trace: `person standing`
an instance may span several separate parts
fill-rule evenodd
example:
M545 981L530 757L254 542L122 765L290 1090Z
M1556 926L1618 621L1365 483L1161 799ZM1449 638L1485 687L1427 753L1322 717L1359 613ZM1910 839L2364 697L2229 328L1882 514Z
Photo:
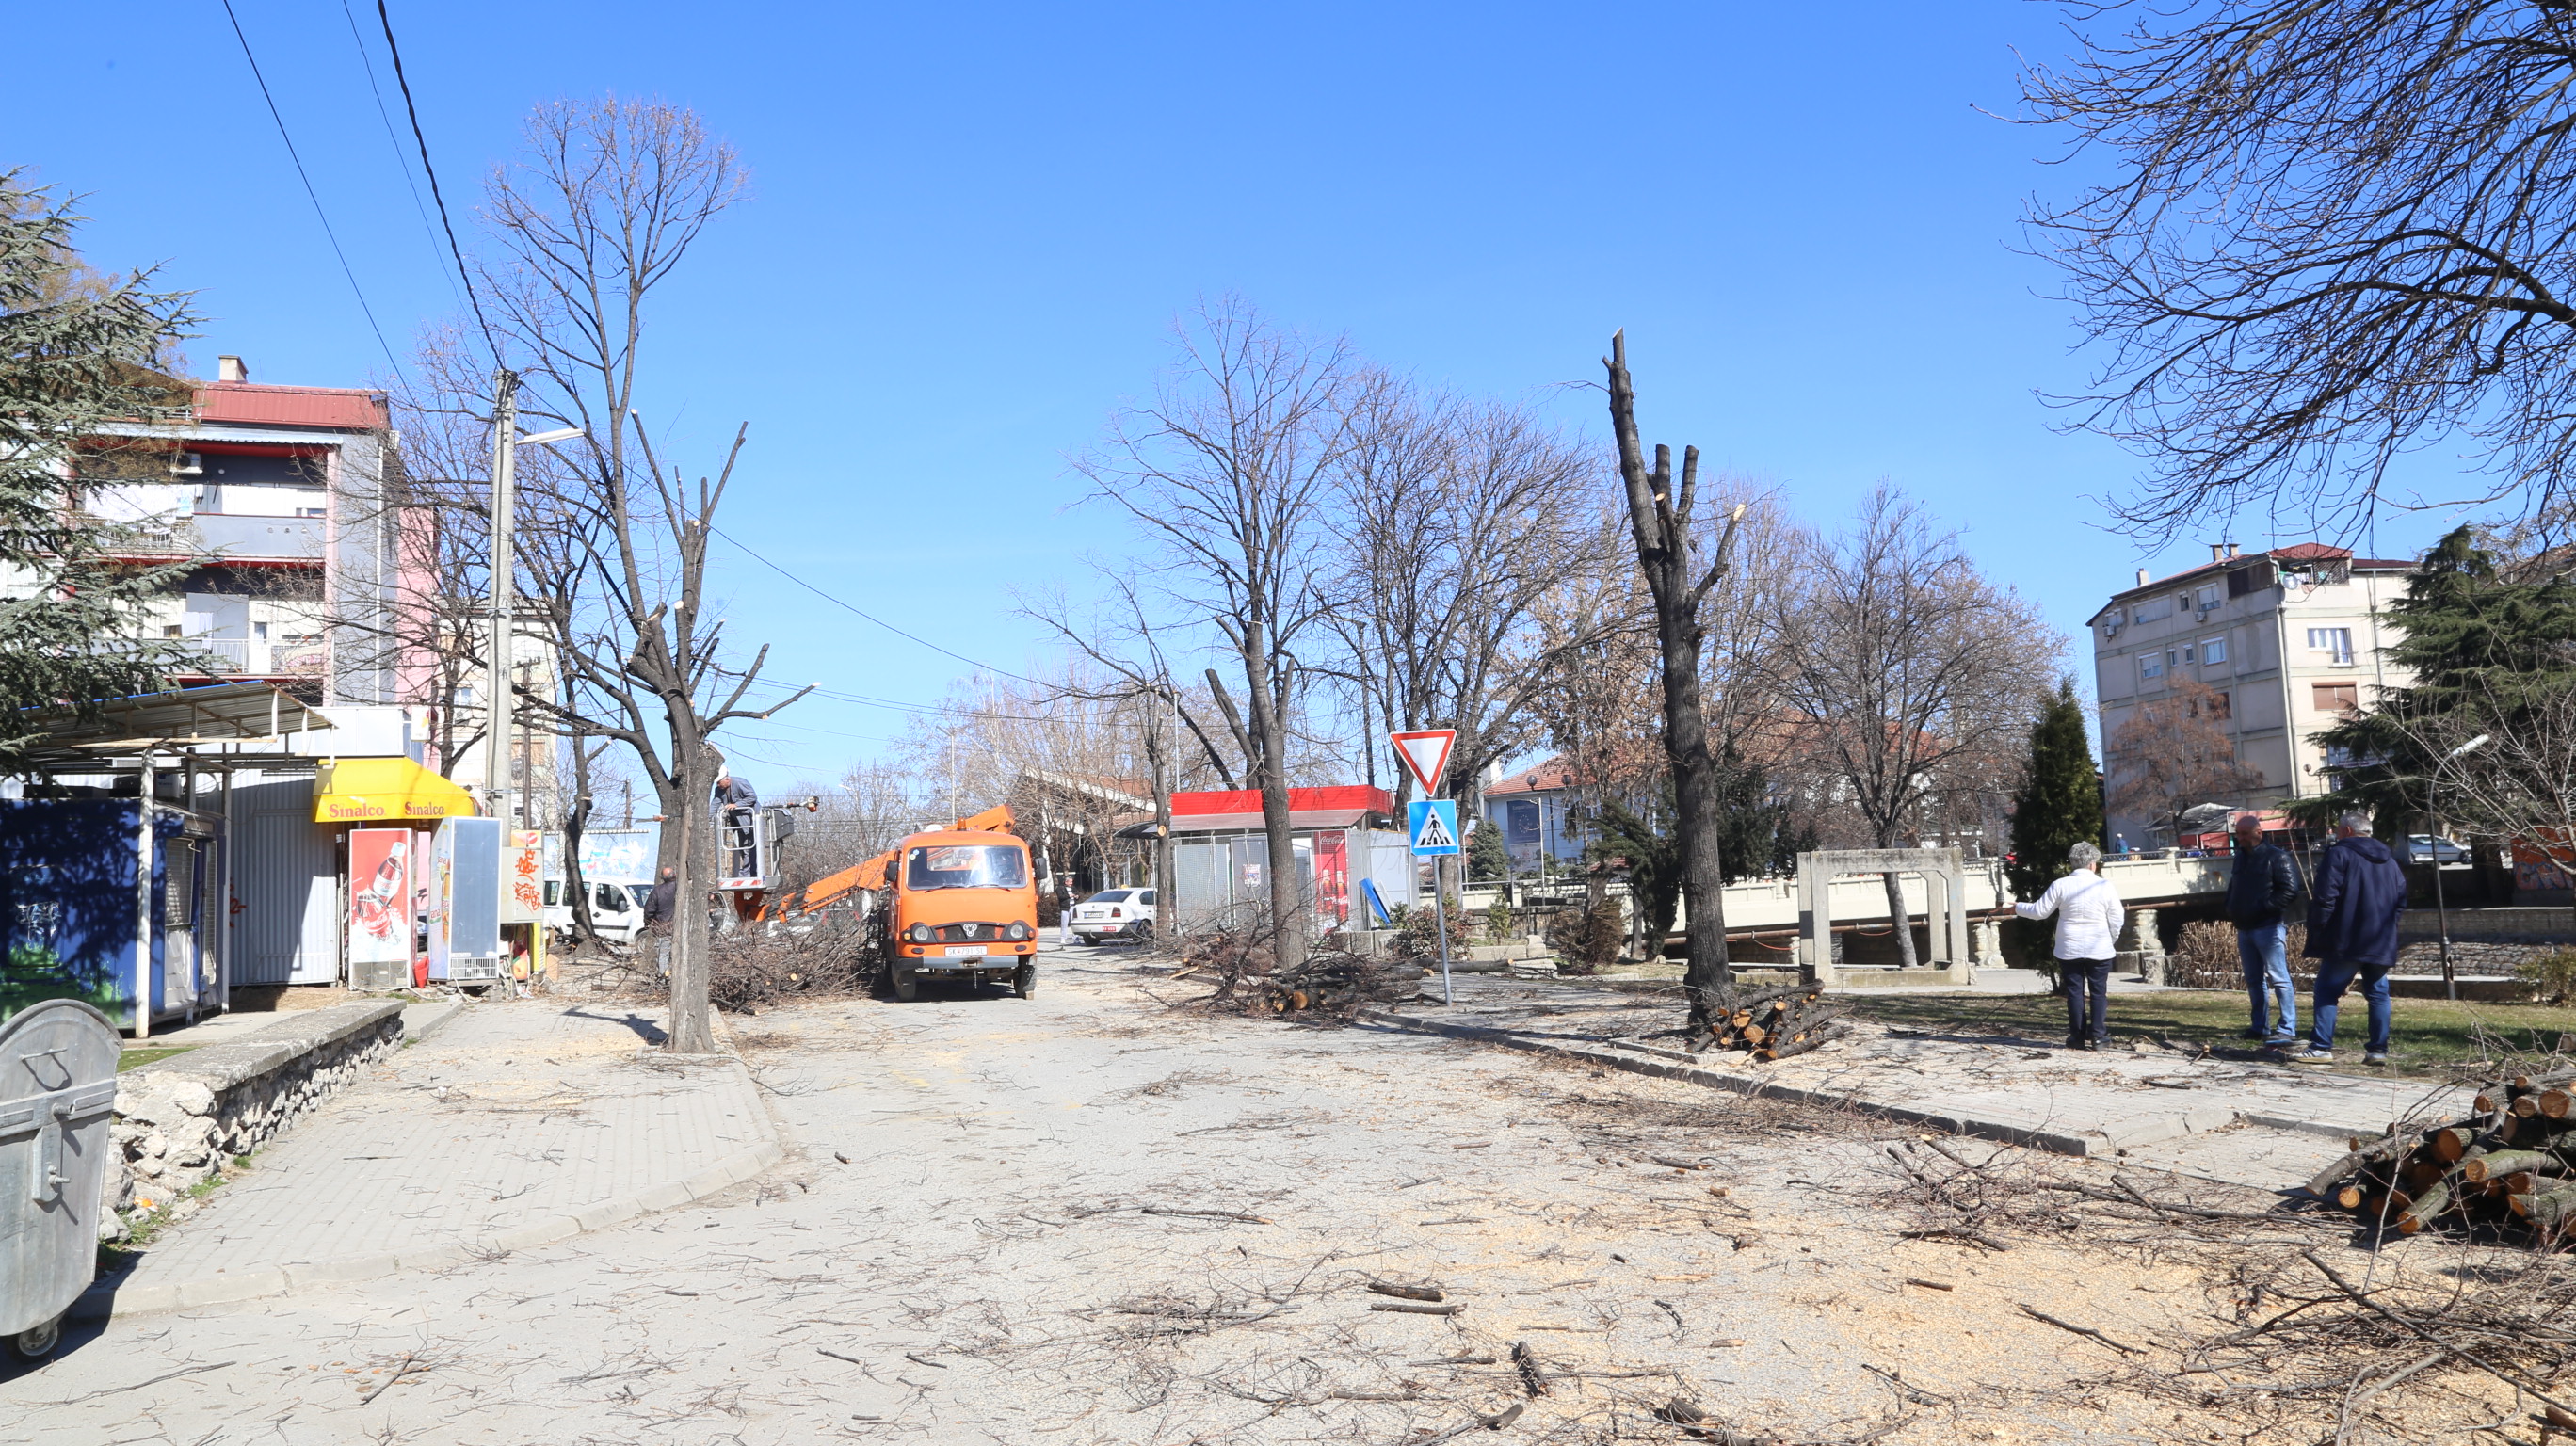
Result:
M2107 1036L2107 987L2126 913L2115 886L2100 876L2101 850L2090 841L2078 841L2067 855L2068 874L2053 882L2037 902L2012 904L2017 916L2028 919L2057 918L2054 952L2065 991L2069 1025L2067 1048L2097 1051Z
M2338 820L2337 837L2318 866L2307 928L2307 955L2318 960L2312 1007L2310 1047L2294 1061L2312 1064L2332 1063L2339 1000L2356 979L2362 983L2369 1028L2364 1063L2386 1064L2392 1015L2387 974L2398 953L2398 922L2406 903L2405 873L2388 847L2375 839L2369 814L2351 811Z
M658 965L661 973L667 977L669 968L671 922L675 913L677 891L676 868L666 865L661 870L659 879L648 892L643 910L646 927L655 940Z
M2298 1042L2295 989L2286 956L2287 907L2299 892L2298 873L2287 850L2264 842L2259 814L2241 813L2234 822L2234 855L2225 908L2236 932L2241 972L2248 990L2252 1019L2243 1037L2285 1047Z

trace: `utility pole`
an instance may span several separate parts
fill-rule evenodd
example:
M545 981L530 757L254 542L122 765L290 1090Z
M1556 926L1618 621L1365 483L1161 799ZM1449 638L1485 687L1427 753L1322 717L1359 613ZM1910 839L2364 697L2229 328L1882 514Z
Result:
M506 368L495 369L495 405L492 473L491 561L485 791L488 814L507 823L510 816L512 718L511 635L515 582L512 528L514 513L513 472L516 440L515 400L518 378Z

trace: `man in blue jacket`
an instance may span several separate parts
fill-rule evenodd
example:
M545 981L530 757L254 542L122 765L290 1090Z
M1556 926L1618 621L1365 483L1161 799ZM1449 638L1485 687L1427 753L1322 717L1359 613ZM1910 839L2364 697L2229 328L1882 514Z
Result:
M2403 870L2387 847L2374 839L2368 813L2346 813L2338 823L2338 837L2319 865L2308 922L2307 955L2318 960L2309 1050L2293 1058L2302 1063L2330 1064L2340 998L2357 977L2363 982L2370 1032L2364 1063L2387 1063L2391 1008L2387 975L2398 953L2398 918L2405 908L2406 884Z
M2252 1021L2244 1037L2277 1046L2290 1046L2298 1040L2295 988L2286 957L2286 909L2299 892L2298 870L2286 849L2264 842L2260 815L2250 812L2239 814L2234 825L2234 856L2225 909L2236 930L2241 970L2250 997Z

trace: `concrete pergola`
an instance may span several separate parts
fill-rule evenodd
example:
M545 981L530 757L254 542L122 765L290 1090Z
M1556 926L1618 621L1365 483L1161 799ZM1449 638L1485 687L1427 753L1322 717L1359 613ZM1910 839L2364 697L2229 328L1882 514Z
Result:
M1960 849L1899 848L1815 851L1799 855L1796 887L1799 918L1798 960L1802 982L1829 987L1868 979L1870 983L1968 986L1973 974L1963 858ZM1925 882L1930 940L1928 967L1906 970L1887 968L1853 969L1835 964L1832 946L1831 885L1847 875L1916 875Z

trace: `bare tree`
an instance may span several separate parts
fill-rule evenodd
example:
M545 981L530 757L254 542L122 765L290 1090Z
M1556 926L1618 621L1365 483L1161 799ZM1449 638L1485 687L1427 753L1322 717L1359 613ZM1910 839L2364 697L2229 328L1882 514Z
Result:
M2024 85L2032 119L2072 130L2078 157L2110 167L2110 179L2030 218L2108 353L2094 395L2075 399L2087 424L2149 454L2157 470L2121 511L2130 521L2167 536L2201 515L2296 488L2310 505L2365 516L2399 454L2454 433L2479 439L2495 481L2489 495L2544 513L2567 501L2576 460L2576 255L2565 242L2576 223L2576 53L2565 5L2549 0L2269 0L2213 7L2119 2L2075 7L2091 28L2064 69L2033 68Z
M1151 403L1118 414L1103 447L1080 464L1097 497L1128 512L1152 549L1143 564L1187 622L1215 632L1242 682L1246 703L1238 715L1221 679L1211 679L1263 798L1273 947L1282 962L1303 957L1308 924L1289 820L1289 748L1301 671L1298 649L1330 604L1321 531L1344 438L1340 412L1354 369L1347 347L1339 341L1314 343L1272 326L1239 299L1226 299L1201 309L1193 328L1178 338L1179 360Z
M530 550L527 593L581 702L534 692L519 697L577 739L609 737L631 748L665 815L663 862L676 868L679 900L672 963L670 1049L685 1054L711 1051L706 958L711 857L710 790L722 760L713 738L728 721L766 717L804 693L755 709L742 706L766 662L765 646L739 671L724 665L723 620L706 616L707 545L748 431L739 429L716 474L689 485L677 467L665 471L640 423L647 304L709 222L739 197L744 179L736 154L682 107L614 99L540 106L525 126L526 157L518 167L496 169L486 186L486 212L504 260L482 272L485 290L496 298L494 325L526 380L522 412L582 428L582 437L529 474L528 503L550 520L534 534L554 544Z
M1674 781L1689 955L1684 981L1694 1031L1713 1029L1716 1011L1733 998L1723 916L1722 783L1708 737L1701 692L1702 603L1728 570L1735 517L1721 534L1705 571L1699 566L1693 513L1698 479L1698 449L1686 447L1677 491L1668 447L1658 443L1649 469L1635 419L1635 400L1621 332L1614 334L1608 370L1611 414L1636 556L1652 598L1661 669L1664 746Z
M2199 803L2223 801L2265 785L2263 774L2240 763L2234 740L2220 724L2227 716L2227 696L2190 678L2175 677L2166 696L2141 703L2106 738L2107 803L2114 812L2144 814L2179 834L2181 814Z
M1569 578L1606 572L1608 538L1588 524L1598 495L1597 464L1522 407L1430 394L1385 373L1372 373L1353 389L1349 437L1338 479L1346 524L1340 593L1352 601L1330 615L1360 697L1364 748L1379 749L1370 721L1396 728L1452 727L1459 733L1449 764L1451 791L1471 813L1483 770L1525 748L1535 733L1529 702L1546 681L1553 653L1590 643L1588 632L1552 637L1540 623L1540 604ZM1410 796L1410 775L1396 770L1397 797Z
M1835 543L1811 537L1800 550L1798 586L1781 593L1775 686L1782 701L1797 713L1814 770L1840 784L1875 847L1892 849L1914 841L1926 823L1926 805L1962 772L1984 778L2010 766L2044 700L2065 643L2022 598L1983 579L1950 534L1935 531L1920 507L1883 485L1864 504L1856 526ZM1917 963L1900 874L1883 875L1902 964Z

